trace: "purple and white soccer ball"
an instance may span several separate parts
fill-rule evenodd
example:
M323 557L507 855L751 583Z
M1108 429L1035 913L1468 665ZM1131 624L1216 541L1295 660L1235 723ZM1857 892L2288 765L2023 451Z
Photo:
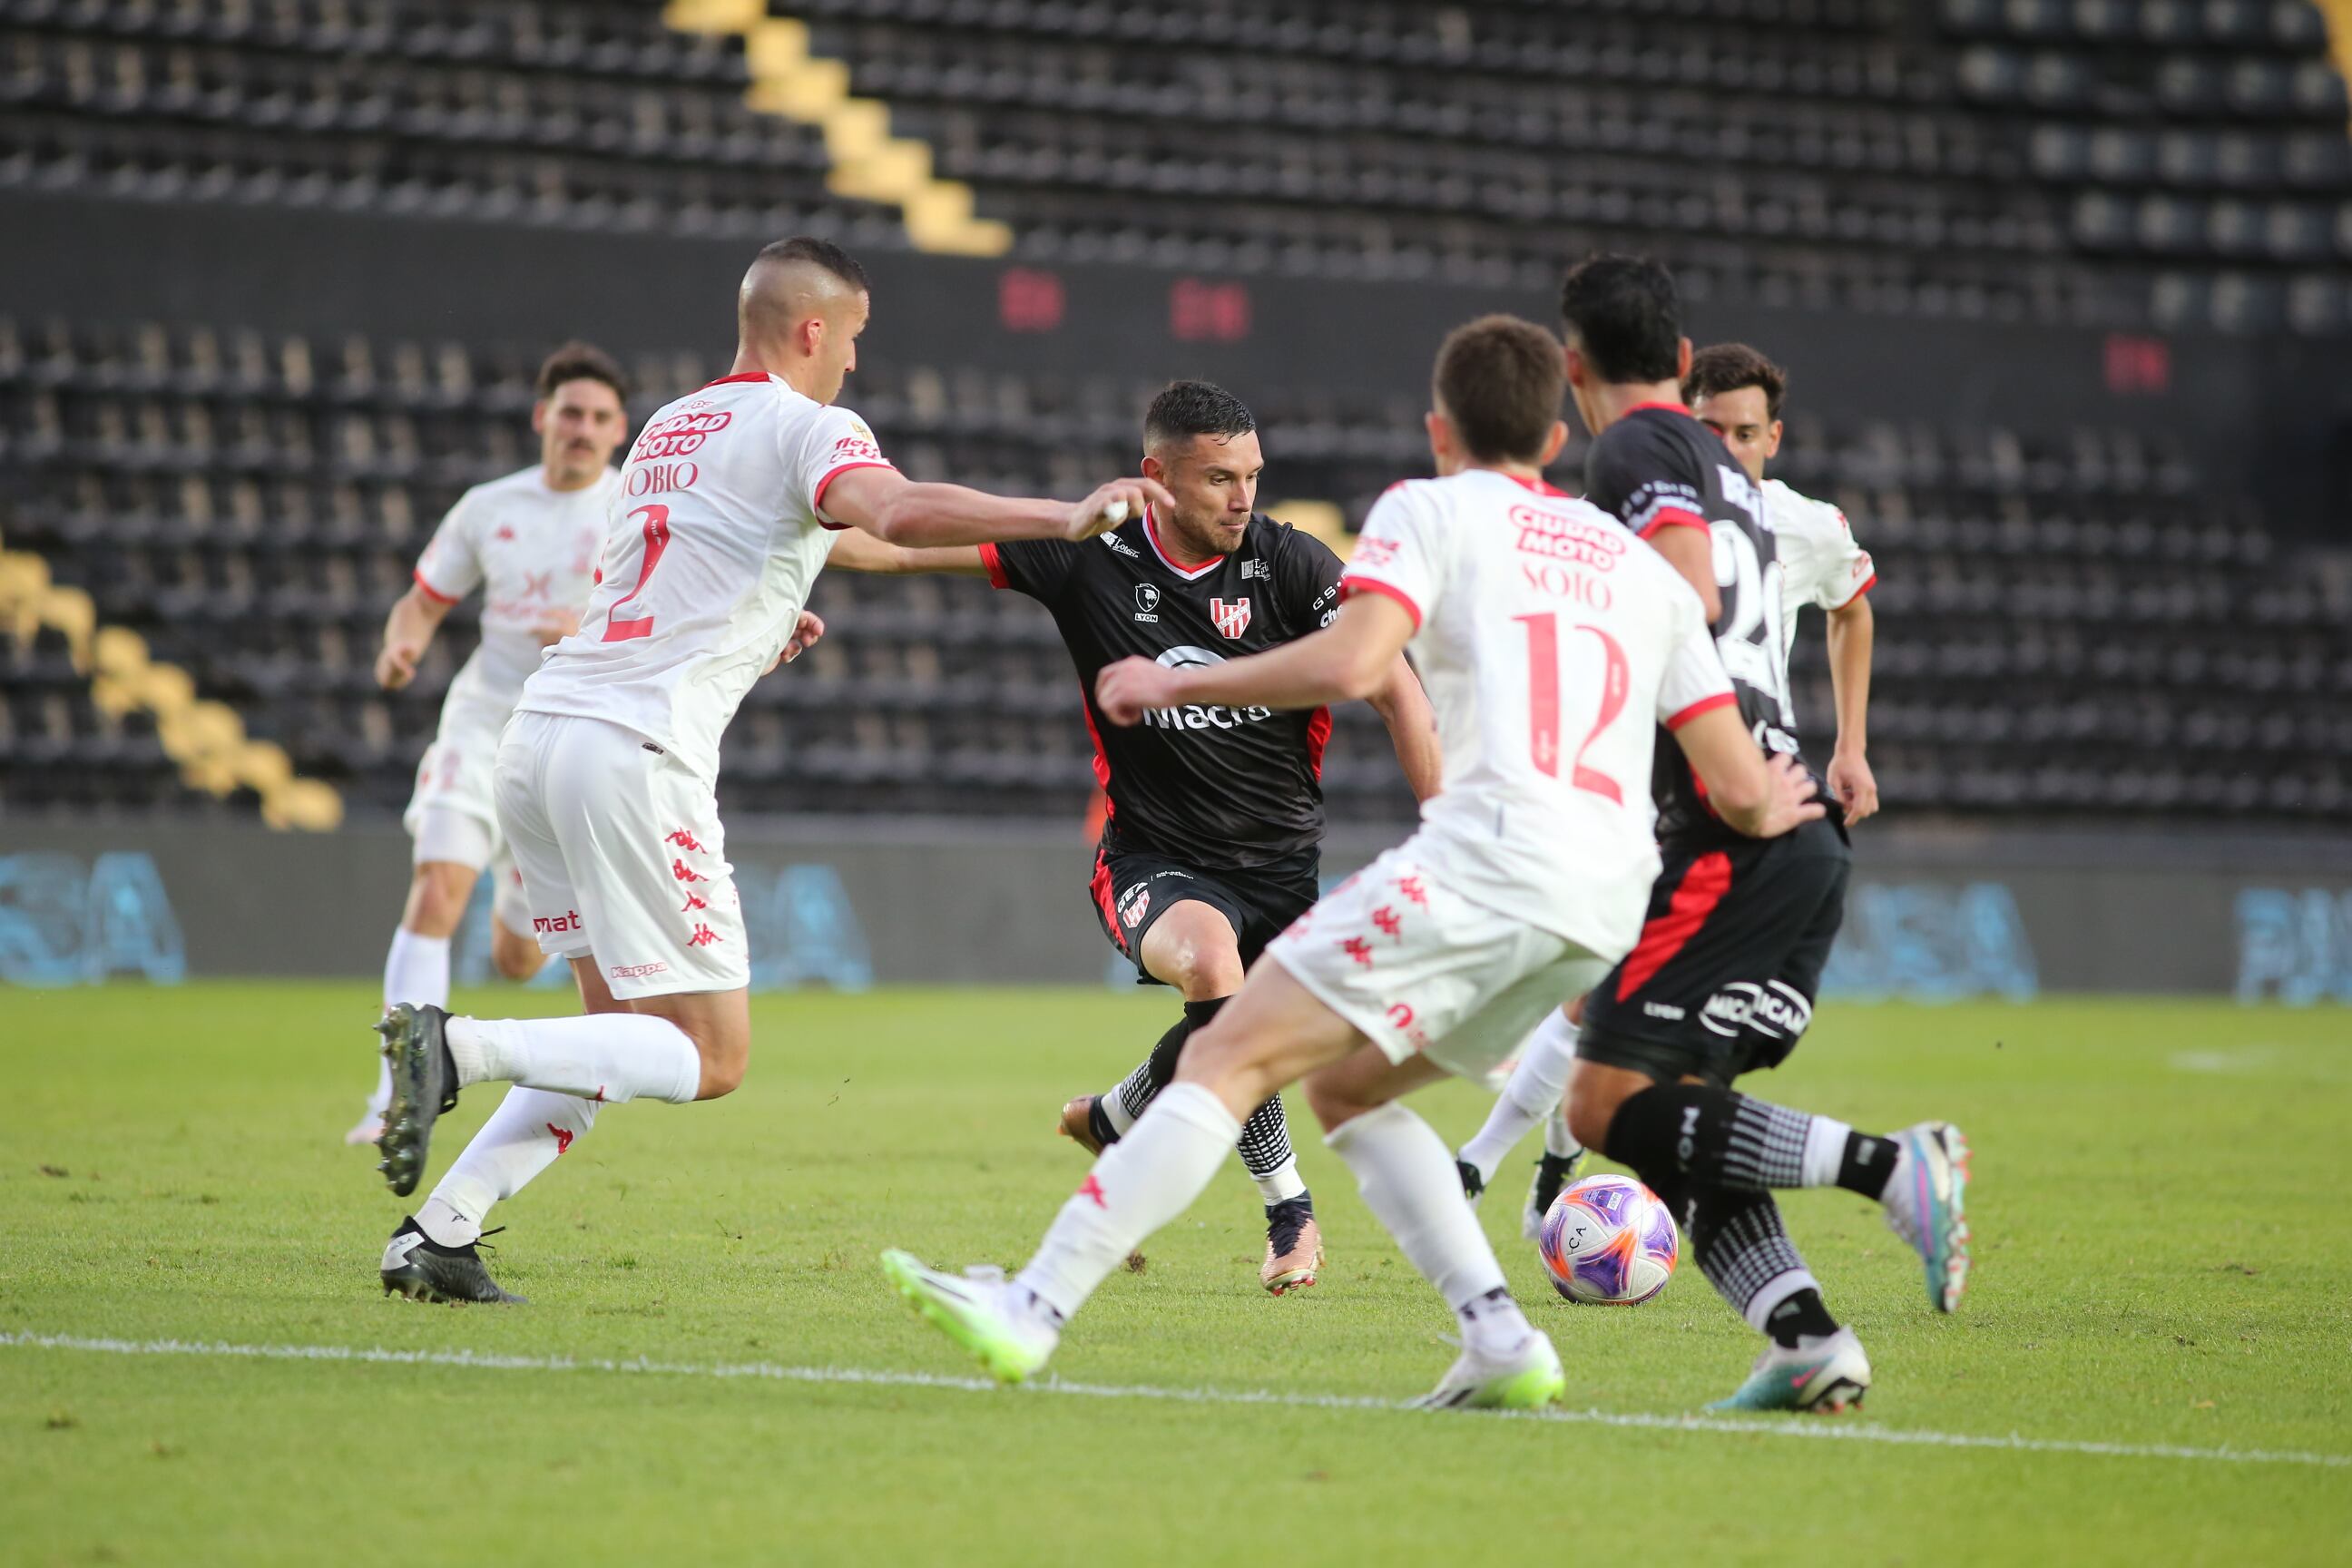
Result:
M1679 1258L1679 1237L1670 1210L1647 1186L1632 1177L1598 1173L1577 1182L1560 1193L1543 1219L1538 1237L1539 1255L1556 1290L1570 1300L1595 1304L1639 1304L1663 1290Z

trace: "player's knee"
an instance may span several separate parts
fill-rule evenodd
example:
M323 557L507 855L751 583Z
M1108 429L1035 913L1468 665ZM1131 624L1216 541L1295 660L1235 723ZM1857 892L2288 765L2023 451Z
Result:
M509 981L519 983L528 982L539 973L545 962L545 956L534 940L517 936L500 928L495 932L492 946L493 963L500 974Z
M1202 1002L1230 996L1239 990L1244 977L1244 968L1237 952L1230 942L1187 942L1180 950L1178 987L1187 1002Z
M741 1059L716 1059L707 1052L702 1058L701 1073L697 1097L698 1100L709 1100L730 1095L743 1082L747 1063Z
M1591 1105L1571 1093L1568 1106L1568 1121L1570 1132L1583 1147L1606 1155L1607 1135L1616 1107L1613 1103L1604 1108Z
M444 862L428 862L416 866L402 925L413 934L444 939L454 934L462 919L474 880L474 874L464 867Z

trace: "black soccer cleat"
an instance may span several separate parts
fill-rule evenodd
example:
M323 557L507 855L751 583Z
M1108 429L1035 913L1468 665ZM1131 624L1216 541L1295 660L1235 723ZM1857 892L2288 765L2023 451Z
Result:
M1465 1197L1475 1208L1483 1197L1485 1180L1478 1167L1466 1160L1456 1159L1455 1166Z
M415 1192L425 1166L435 1121L457 1104L457 1071L443 1034L449 1014L432 1005L397 1004L375 1027L384 1039L383 1053L390 1068L393 1090L377 1145L383 1156L378 1167L394 1194L405 1197Z
M1523 1235L1528 1239L1538 1239L1545 1216L1560 1193L1572 1183L1587 1157L1587 1151L1580 1150L1572 1155L1560 1156L1546 1152L1539 1156L1536 1174L1531 1184L1522 1218Z
M414 1300L445 1304L478 1303L527 1304L527 1299L507 1292L491 1279L479 1255L478 1245L446 1248L430 1240L412 1215L394 1232L386 1247L380 1272L384 1291Z

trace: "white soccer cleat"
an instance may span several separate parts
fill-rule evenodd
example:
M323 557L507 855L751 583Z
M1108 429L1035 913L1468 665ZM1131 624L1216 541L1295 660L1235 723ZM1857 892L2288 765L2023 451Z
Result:
M1431 1410L1481 1409L1527 1410L1538 1408L1558 1399L1566 1388L1563 1367L1548 1336L1533 1329L1508 1352L1496 1353L1466 1346L1433 1393L1412 1402L1413 1407Z
M1949 1123L1930 1121L1891 1134L1898 1152L1895 1168L1881 1198L1889 1227L1922 1256L1929 1300L1937 1311L1955 1311L1965 1289L1969 1267L1969 1229L1965 1215L1965 1193L1969 1175L1970 1149L1959 1130Z
M889 1249L881 1254L882 1268L898 1292L921 1315L968 1352L999 1383L1018 1384L1043 1368L1058 1343L1058 1331L1027 1289L1009 1283L998 1268L976 1267L959 1276L930 1268L903 1250Z
M1836 1333L1788 1349L1770 1342L1755 1363L1748 1381L1733 1395L1706 1406L1711 1411L1771 1411L1834 1414L1859 1407L1871 1383L1871 1369L1866 1354L1851 1328L1841 1328Z

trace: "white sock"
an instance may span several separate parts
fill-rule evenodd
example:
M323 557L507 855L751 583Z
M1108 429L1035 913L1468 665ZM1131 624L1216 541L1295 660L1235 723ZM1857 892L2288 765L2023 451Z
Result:
M1179 1216L1199 1197L1240 1136L1241 1126L1214 1094L1197 1083L1179 1082L1163 1090L1127 1136L1106 1151L1074 1196L1065 1204L1036 1254L1016 1279L1066 1321L1145 1237Z
M1578 1029L1556 1010L1527 1038L1517 1062L1482 1129L1462 1148L1459 1157L1478 1168L1483 1182L1491 1185L1508 1153L1533 1127L1549 1115L1560 1112L1564 1089L1573 1066ZM1573 1152L1550 1149L1550 1131L1547 1131L1547 1151L1553 1152Z
M531 1088L510 1088L495 1111L461 1152L416 1215L420 1226L434 1242L446 1247L464 1247L478 1240L490 1206L517 1194L592 1127L599 1106L593 1100Z
M1801 1185L1808 1187L1834 1186L1837 1183L1842 1161L1853 1131L1850 1125L1823 1117L1811 1117L1806 1131L1801 1159Z
M427 937L397 928L388 951L383 974L383 1005L387 1011L397 1003L446 1006L449 992L450 939ZM377 1087L368 1102L371 1110L380 1113L389 1105L392 1089L389 1064L380 1058Z
M1113 1130L1123 1139L1135 1124L1138 1119L1128 1111L1121 1090L1124 1087L1124 1080L1121 1085L1115 1086L1097 1099Z
M1307 1192L1294 1154L1273 1171L1262 1176L1253 1173L1252 1180L1259 1191L1265 1204L1270 1205L1300 1196Z
M608 1013L562 1018L493 1021L459 1017L448 1020L446 1036L461 1087L495 1079L610 1104L646 1097L685 1104L698 1098L701 1069L698 1053L689 1037L668 1020L645 1014Z
M1413 1264L1456 1311L1506 1285L1504 1274L1463 1192L1451 1153L1431 1125L1402 1104L1393 1102L1346 1122L1324 1141L1353 1171L1364 1200Z

